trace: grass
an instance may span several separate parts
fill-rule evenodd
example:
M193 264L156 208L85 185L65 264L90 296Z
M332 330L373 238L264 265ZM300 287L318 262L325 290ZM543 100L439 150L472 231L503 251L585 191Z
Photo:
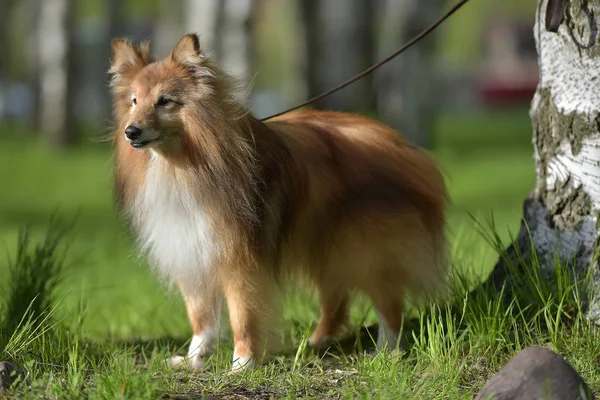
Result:
M181 299L159 284L142 260L136 258L129 235L112 210L110 188L110 154L105 146L91 143L69 152L49 152L34 140L6 132L0 139L0 242L6 246L6 262L0 259L0 300L3 306L0 312L0 358L16 362L27 370L30 385L16 385L12 395L21 398L146 398L200 398L211 395L221 398L390 398L471 399L491 375L525 345L547 345L566 357L588 382L597 394L600 390L600 374L596 373L600 352L600 336L580 315L579 284L573 284L567 266L557 268L557 287L538 279L536 265L529 265L530 276L501 301L485 293L467 297L467 288L477 284L497 259L496 247L505 246L518 228L522 201L534 184L530 125L526 110L442 117L438 124L434 151L446 173L454 204L449 220L453 260L458 273L469 284L458 286L453 301L416 312L405 330L406 352L370 356L359 350L371 348L369 326L377 321L368 301L360 297L354 304L351 320L353 329L347 341L324 355L306 349L306 340L318 317L317 305L311 293L297 292L285 299L284 332L288 351L256 370L239 376L227 376L233 346L226 342L210 363L207 373L195 374L170 371L163 359L184 349L191 333ZM467 214L483 219L492 212L497 223L486 231L498 234L501 244L487 242ZM66 231L59 225L48 228L49 222L63 215L70 222L77 215L76 223ZM25 288L37 288L31 293L18 287L21 282Z

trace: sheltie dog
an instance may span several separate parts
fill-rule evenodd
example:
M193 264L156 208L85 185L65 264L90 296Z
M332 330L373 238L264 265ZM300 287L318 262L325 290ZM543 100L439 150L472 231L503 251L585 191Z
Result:
M422 297L447 287L445 216L448 198L443 177L429 155L405 142L397 132L377 121L362 116L338 112L314 111L291 112L263 123L251 115L235 97L231 78L202 52L197 34L184 36L165 59L153 59L148 42L137 46L119 38L112 41L111 88L114 101L115 189L116 203L138 238L140 249L157 271L182 291L193 333L188 355L170 358L171 366L201 370L217 345L222 306L227 305L234 344L232 372L244 370L258 364L268 352L267 340L277 309L279 287L294 282L307 282L318 292L322 316L308 342L314 347L324 346L339 337L346 322L352 292L361 291L370 297L379 316L378 349L396 347L407 296Z

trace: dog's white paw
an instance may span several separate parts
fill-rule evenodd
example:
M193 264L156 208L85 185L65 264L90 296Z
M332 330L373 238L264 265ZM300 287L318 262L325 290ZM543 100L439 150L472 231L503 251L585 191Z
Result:
M205 367L208 359L214 352L214 347L218 338L217 330L211 329L206 329L202 334L193 336L186 356L174 356L169 359L168 363L171 368L178 369L185 368L197 371L202 371Z
M199 356L192 357L190 358L186 356L173 356L168 360L168 364L171 368L176 369L190 369L196 371L201 371L205 368L206 364L206 360Z
M253 369L255 365L255 360L251 357L238 356L234 355L232 367L228 374L237 374L249 370Z

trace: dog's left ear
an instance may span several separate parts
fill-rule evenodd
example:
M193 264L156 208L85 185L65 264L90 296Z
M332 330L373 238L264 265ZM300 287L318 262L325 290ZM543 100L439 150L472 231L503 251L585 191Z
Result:
M199 65L203 61L204 57L201 51L199 37L195 34L188 34L181 39L172 52L171 56L174 61L189 67L193 67Z
M112 55L109 73L112 77L112 83L115 84L124 78L130 78L151 62L150 47L149 42L144 42L138 47L132 44L130 41L122 39L114 39L112 42Z

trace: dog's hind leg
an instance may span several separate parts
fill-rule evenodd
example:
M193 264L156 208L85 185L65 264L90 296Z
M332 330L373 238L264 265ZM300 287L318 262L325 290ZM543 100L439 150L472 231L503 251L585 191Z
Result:
M321 314L319 322L315 330L309 339L310 346L314 348L323 348L329 346L337 337L344 325L346 325L348 320L348 310L350 301L348 291L342 288L332 290L325 285L319 285L318 288L321 307Z
M401 291L397 288L389 290L384 290L391 287L390 283L385 282L381 282L381 286L369 288L366 292L372 300L376 310L379 322L378 328L377 347L378 351L386 350L390 351L396 349L399 343L399 336L402 328L403 320L404 303Z

